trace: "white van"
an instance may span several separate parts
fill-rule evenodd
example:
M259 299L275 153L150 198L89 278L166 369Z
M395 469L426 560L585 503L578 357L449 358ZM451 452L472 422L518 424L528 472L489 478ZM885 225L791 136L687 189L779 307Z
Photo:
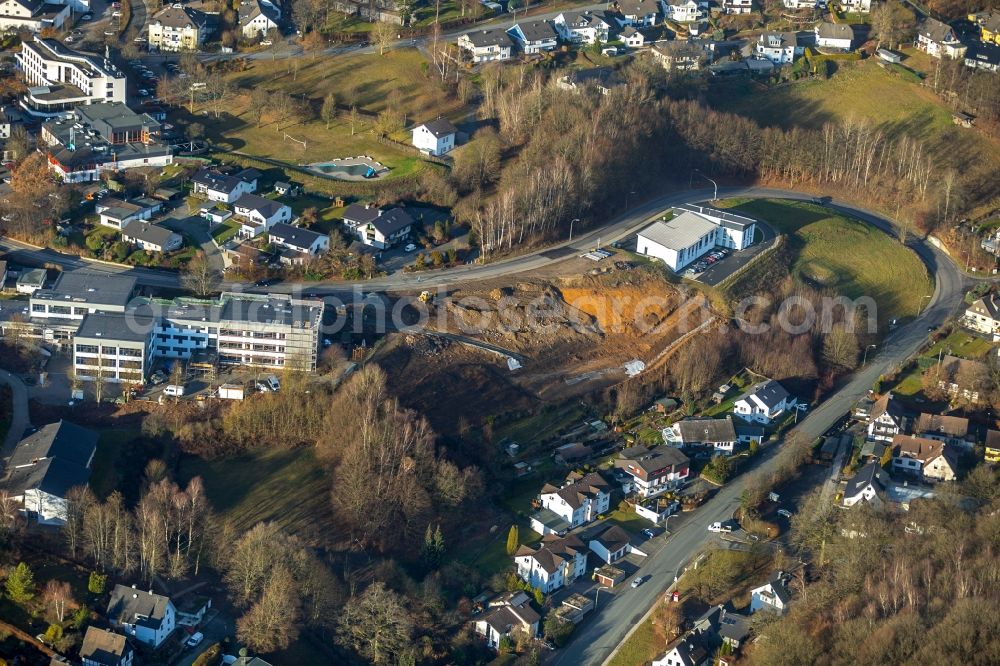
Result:
M166 396L175 397L179 397L184 395L184 385L177 385L171 384L164 387L163 394Z
M271 391L278 391L280 388L280 382L276 375L271 375L266 378L266 382Z

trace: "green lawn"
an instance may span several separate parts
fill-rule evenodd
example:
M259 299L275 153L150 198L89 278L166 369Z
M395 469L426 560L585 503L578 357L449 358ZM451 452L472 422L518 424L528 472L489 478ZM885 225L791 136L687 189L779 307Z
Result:
M211 235L218 245L222 245L237 234L241 225L240 223L232 218L230 218L212 230Z
M316 460L313 451L307 447L289 450L263 449L219 460L206 460L191 456L182 457L178 475L183 482L197 475L203 477L207 494L214 509L241 529L248 529L259 522L274 521L288 532L319 541L329 541L334 528L330 500L330 479Z
M164 456L163 446L143 437L140 428L118 428L101 430L91 468L92 470L89 483L91 490L99 497L104 498L117 489L124 495L127 502L138 501L145 467L150 459Z
M506 543L510 524L505 524L492 535L486 535L463 540L456 548L454 555L455 560L474 567L485 579L512 566L513 561L506 551ZM531 530L526 520L518 520L519 540L521 544L529 544L534 543L541 539L541 535Z
M885 324L894 317L914 317L925 302L925 296L933 293L933 285L925 267L917 255L883 232L865 223L832 213L828 209L808 203L779 200L752 200L736 204L735 208L764 220L787 236L795 258L791 270L796 279L813 287L851 298L871 297L877 305L879 324Z
M652 522L638 515L631 507L628 511L624 511L617 509L608 514L607 520L621 527L632 534L636 534L647 528L654 526Z
M654 632L651 617L641 624L622 646L613 659L608 662L608 666L642 666L659 655L666 646L659 644Z
M936 358L939 352L969 359L980 359L987 355L992 348L991 342L961 329L955 329L947 336L936 342L923 356L929 358Z

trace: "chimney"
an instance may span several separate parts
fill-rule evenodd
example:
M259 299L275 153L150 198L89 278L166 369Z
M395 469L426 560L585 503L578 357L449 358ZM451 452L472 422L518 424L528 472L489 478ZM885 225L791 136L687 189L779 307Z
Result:
M137 589L137 587L134 583L131 587L133 588L131 589Z

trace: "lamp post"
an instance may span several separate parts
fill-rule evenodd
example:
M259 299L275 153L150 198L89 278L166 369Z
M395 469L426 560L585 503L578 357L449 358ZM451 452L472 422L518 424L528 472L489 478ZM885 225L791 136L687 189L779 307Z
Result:
M629 199L631 195L635 195L636 191L633 190L626 194L625 209L627 210L629 206Z
M678 514L671 514L667 516L666 516L664 520L664 524L665 532L669 534L669 519L677 515Z
M924 308L924 304L923 299L931 299L933 295L927 295L923 296L918 307L918 316L921 314Z
M595 604L594 608L596 612L599 597L599 593L602 589L606 590L610 590L612 588L605 586L598 586L595 592Z
M712 201L716 201L718 198L718 186L716 181L710 178L695 168L695 172L705 179L712 183L714 187L714 192Z
M874 349L878 345L874 344L868 344L865 349L863 358L862 367L864 367L866 363L867 355L869 349Z
M575 218L571 220L571 221L569 233L569 242L572 242L573 234L573 227L576 222L580 221L580 219L579 218Z

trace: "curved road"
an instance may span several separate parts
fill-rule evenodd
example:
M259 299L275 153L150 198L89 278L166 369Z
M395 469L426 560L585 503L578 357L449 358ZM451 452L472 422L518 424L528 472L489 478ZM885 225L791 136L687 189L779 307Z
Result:
M13 452L16 445L21 439L29 425L28 394L26 386L18 376L6 370L0 369L0 383L5 383L10 387L12 395L12 413L10 426L0 449L0 477L2 477L4 462Z

